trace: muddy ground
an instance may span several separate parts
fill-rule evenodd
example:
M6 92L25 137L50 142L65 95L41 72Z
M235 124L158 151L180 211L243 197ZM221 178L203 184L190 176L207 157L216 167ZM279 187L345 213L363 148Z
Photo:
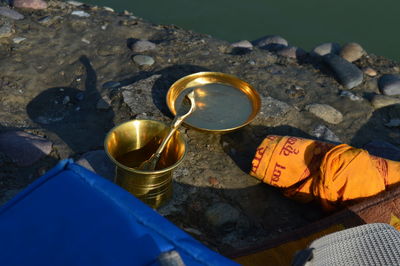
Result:
M99 7L77 6L50 0L48 9L39 11L17 10L26 17L20 21L1 17L1 23L10 23L13 29L11 36L0 38L0 132L19 130L43 137L53 143L52 150L49 155L29 166L19 167L2 152L0 160L0 196L3 202L28 185L64 158L78 159L88 151L102 150L105 135L114 126L122 122L137 118L153 119L165 122L171 121L171 116L165 104L165 95L170 85L182 76L201 71L217 71L237 76L254 86L261 96L263 104L260 114L251 124L235 132L224 134L210 134L187 128L180 129L189 143L189 150L184 162L174 173L174 199L157 211L211 248L223 252L249 247L319 219L326 215L314 204L303 205L285 198L275 189L263 184L248 175L251 159L258 144L267 134L277 134L326 139L326 135L314 133L316 128L323 126L331 130L336 140L360 147L374 140L384 140L396 146L400 145L399 128L384 126L398 113L392 106L376 109L369 102L373 95L380 94L376 80L383 74L399 74L399 63L368 53L354 63L360 68L371 67L379 74L373 78L365 74L362 83L350 91L362 99L355 101L340 95L345 88L334 79L330 71L307 55L301 59L288 58L259 48L238 52L227 42L169 25L155 25L128 14L120 14ZM337 124L328 123L305 110L305 106L312 103L328 104L343 113L343 121ZM132 51L131 46L138 40L148 40L156 44L155 49L139 52ZM150 56L155 60L153 65L140 65L131 59L138 54ZM110 108L101 108L97 104L102 97L110 100ZM80 17L70 13L75 10L85 11L90 17ZM211 209L219 209L215 217L207 216ZM130 100L123 96L125 91L132 91ZM14 42L15 37L27 38L19 43ZM136 106L131 97L137 97Z

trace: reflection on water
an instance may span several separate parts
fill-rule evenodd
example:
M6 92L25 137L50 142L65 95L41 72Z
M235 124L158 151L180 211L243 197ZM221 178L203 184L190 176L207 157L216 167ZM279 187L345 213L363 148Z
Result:
M287 0L278 1L258 0L239 1L235 0L223 0L215 1L209 0L197 1L193 0L145 1L105 0L83 0L82 2L100 6L110 6L120 11L129 10L135 15L158 24L173 24L202 33L210 34L214 37L230 41L235 41L243 39L253 40L265 35L276 34L280 35L287 39L291 45L295 45L307 50L323 42L337 42L341 44L348 42L358 42L370 53L385 56L400 61L400 37L397 33L398 21L398 11L400 7L400 1L386 0L377 1L367 0L359 0L347 1L343 0L331 1L309 0L305 1Z
M239 126L246 122L252 112L252 107L251 102L247 95L238 89L224 84L214 83L203 85L185 89L185 93L181 93L178 97L175 103L175 109L178 110L184 96L195 88L196 110L185 121L187 124L207 129L216 130L232 128Z

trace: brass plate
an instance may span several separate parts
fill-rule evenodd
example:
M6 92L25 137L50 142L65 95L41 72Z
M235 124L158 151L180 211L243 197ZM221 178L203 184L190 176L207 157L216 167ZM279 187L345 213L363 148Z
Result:
M242 127L250 123L256 116L260 109L261 103L260 96L252 86L236 77L231 75L217 72L200 72L183 77L175 82L170 88L167 94L167 105L174 116L185 95L195 89L196 103L196 109L192 115L186 119L184 123L191 127L202 131L213 132L228 132Z

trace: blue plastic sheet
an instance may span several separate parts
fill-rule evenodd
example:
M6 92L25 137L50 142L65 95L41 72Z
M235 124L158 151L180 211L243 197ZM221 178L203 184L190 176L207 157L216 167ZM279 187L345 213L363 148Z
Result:
M0 211L0 265L86 265L119 265L157 265L157 258L161 252L176 250L180 255L186 265L237 265L236 263L212 251L175 226L129 193L118 186L74 163L70 160L64 160L2 207Z

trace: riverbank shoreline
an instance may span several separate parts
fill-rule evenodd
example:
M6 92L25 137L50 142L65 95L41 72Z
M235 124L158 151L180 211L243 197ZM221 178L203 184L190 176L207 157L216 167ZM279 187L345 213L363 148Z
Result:
M328 44L309 52L288 45L283 38L276 36L264 38L251 42L245 41L233 44L171 25L156 25L134 16L128 12L116 13L111 8L96 7L73 2L48 1L47 9L9 9L21 15L0 15L0 109L0 197L3 203L50 169L61 159L72 158L109 179L113 178L113 166L104 153L103 144L106 133L114 126L132 119L151 119L169 123L172 118L165 103L165 95L172 83L182 77L196 72L209 71L221 72L237 76L256 88L262 99L261 112L251 124L238 131L222 135L206 133L187 128L180 129L188 143L189 150L183 164L174 172L174 198L158 212L211 248L219 251L240 249L254 245L318 220L326 215L315 205L298 203L283 197L278 190L261 183L247 174L256 146L269 134L290 135L337 143L342 142L362 148L374 141L384 141L394 150L399 149L400 91L397 78L400 73L400 65L396 62L356 48L350 51L350 58L342 54L343 48ZM375 144L376 155L390 157L387 146ZM327 50L331 55L323 56Z

